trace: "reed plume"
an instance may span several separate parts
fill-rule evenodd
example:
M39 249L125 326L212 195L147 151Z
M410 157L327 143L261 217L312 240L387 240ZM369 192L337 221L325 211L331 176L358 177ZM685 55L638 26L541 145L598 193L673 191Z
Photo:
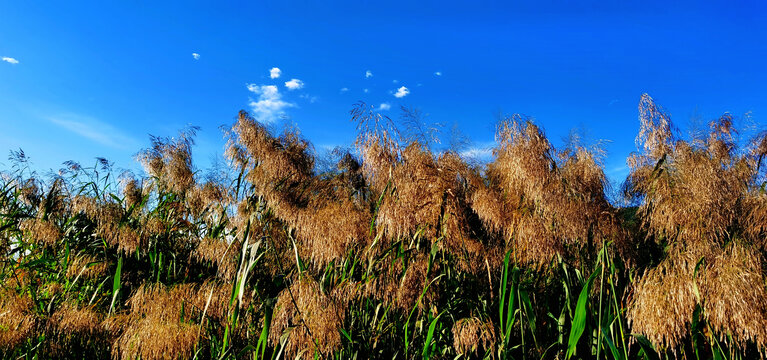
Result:
M647 335L653 342L664 348L676 349L686 339L696 306L702 308L704 318L718 336L731 338L736 347L752 341L762 348L767 317L765 310L765 280L762 270L761 257L756 255L754 244L762 244L761 239L750 237L760 232L752 221L759 210L758 191L752 188L757 173L746 154L737 151L732 117L727 114L710 123L710 132L706 139L692 143L675 138L670 118L645 94L640 103L641 132L637 140L643 152L633 155L629 163L632 171L626 184L630 194L642 200L639 209L647 235L671 248L660 265L649 270L636 286L628 317L635 330Z

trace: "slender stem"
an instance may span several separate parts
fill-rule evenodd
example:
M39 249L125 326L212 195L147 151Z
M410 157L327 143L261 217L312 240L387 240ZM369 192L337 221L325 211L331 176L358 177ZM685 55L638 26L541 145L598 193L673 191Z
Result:
M619 322L619 327L621 335L621 345L623 348L624 354L624 358L628 360L627 346L625 342L626 340L625 334L623 326L623 321L621 311L617 298L617 294L615 290L615 286L613 278L614 273L611 266L611 275L609 279L613 296L613 298L617 313ZM608 256L608 263L612 264L611 263Z
M520 315L520 326L519 324L520 329L522 348L522 355L524 360L526 357L525 347L524 334L524 325L523 327L524 319L524 315L525 317L524 310L522 300L520 295L519 294L519 288L517 288L517 293L516 295L518 299Z
M602 246L602 256L600 256L599 261L603 265L601 270L600 281L599 306L598 323L597 325L598 329L597 340L597 344L596 359L599 359L601 347L602 337L602 318L603 296L603 284L605 267L604 260L606 256L604 240L603 239Z

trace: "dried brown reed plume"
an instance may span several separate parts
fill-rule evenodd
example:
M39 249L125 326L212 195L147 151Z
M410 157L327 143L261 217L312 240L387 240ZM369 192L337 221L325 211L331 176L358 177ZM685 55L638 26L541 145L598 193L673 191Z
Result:
M71 257L66 270L67 277L74 278L80 277L86 279L100 278L108 273L110 265L105 260L93 256L84 254L80 255L73 255Z
M134 177L130 176L125 176L122 181L122 192L124 199L126 209L140 205L143 200L143 187Z
M672 350L676 349L688 335L695 307L703 308L703 316L714 332L723 338L730 336L735 346L745 346L746 342L755 342L761 349L766 344L767 312L761 257L756 254L754 246L764 243L762 239L750 237L761 232L754 221L758 218L760 193L752 187L757 174L753 156L737 152L732 117L726 114L712 123L708 139L693 143L676 139L670 119L645 93L640 102L640 134L636 142L644 150L628 159L631 170L626 188L630 194L642 200L638 211L648 235L658 242L667 244L669 251L660 265L647 271L637 284L629 306L628 317L634 331L644 334L657 345Z
M129 300L130 312L122 324L110 324L109 328L118 333L112 334L116 339L112 347L113 358L130 359L140 357L144 359L164 359L191 358L205 333L201 331L202 321L224 321L228 312L229 286L206 283L201 285L183 284L167 288L160 285L143 285ZM205 319L201 318L205 313Z
M512 249L516 261L542 266L549 264L556 253L563 254L565 258L578 259L577 253L585 247L603 241L616 241L618 249L625 248L623 232L618 223L614 209L607 200L604 191L606 180L601 167L599 151L578 147L558 152L549 142L541 129L522 116L515 115L500 122L496 135L497 146L494 150L495 160L487 166L487 184L475 183L476 189L472 196L472 207L489 230L502 234L507 244L505 249Z
M199 261L214 266L217 271L217 276L223 280L230 281L234 279L237 269L240 246L239 242L229 243L223 239L207 237L199 241L199 243L191 255Z
M428 254L418 253L413 256L407 256L394 259L390 262L380 262L375 265L372 271L377 275L363 284L361 296L377 299L385 305L406 313L416 308L419 314L430 309L432 305L439 299L440 291L440 279L433 281L439 272L439 264L435 262L430 270ZM422 299L420 295L426 290Z
M46 323L46 331L47 335L52 341L48 342L48 348L45 350L49 356L60 357L66 357L73 353L96 349L104 349L109 346L106 335L106 330L101 323L101 319L102 315L97 312L91 307L79 307L75 304L69 302L65 302L52 314Z
M418 143L413 143L404 150L400 160L392 165L390 182L392 190L385 195L379 209L376 221L378 232L389 239L396 239L413 235L419 233L421 237L429 239L455 256L462 268L476 272L483 269L486 252L483 245L471 231L471 211L468 205L467 194L469 190L466 178L477 176L475 170L468 167L456 154L446 153L435 159L431 153Z
M476 317L462 318L454 323L452 330L453 340L453 346L456 352L466 357L483 355L485 351L493 348L497 339L495 327L492 322L484 321Z
M364 103L358 103L351 112L353 122L356 122L358 135L354 144L361 154L363 174L374 193L381 194L387 186L391 177L394 166L401 156L401 136L391 119L375 112Z
M40 246L54 248L58 246L61 240L62 233L58 226L51 222L51 220L46 220L35 218L25 219L21 224L20 229L26 233L26 238L30 239Z
M195 181L191 153L191 149L194 143L193 139L199 127L188 127L186 130L181 132L177 138L171 138L151 137L152 147L140 152L137 156L138 161L142 164L146 172L155 179L157 184L162 191L171 191L182 194L192 187Z
M400 134L390 119L370 111L364 104L359 104L352 113L352 120L357 122L359 134L355 144L362 155L364 177L376 198L383 193L383 201L380 205L376 219L377 233L383 236L385 249L390 241L418 234L421 239L428 239L455 257L460 267L476 273L482 270L488 253L485 246L478 238L478 234L472 232L474 216L469 205L470 187L468 178L479 178L478 171L465 163L456 153L448 152L435 156L427 147L425 135L416 136L405 148L400 147Z
M349 286L336 287L328 293L324 293L317 282L307 277L302 278L292 282L290 286L281 292L275 306L275 312L271 325L269 342L278 349L285 334L284 352L286 357L310 357L314 353L327 355L340 348L341 344L340 330L344 323L348 301L353 295L353 288Z
M31 298L27 296L20 296L11 290L3 288L0 292L0 352L8 351L12 351L20 346L28 339L36 335L35 333L38 320L33 311L33 302Z
M222 185L211 181L208 181L200 185L196 185L191 188L187 196L186 204L189 212L194 219L200 219L203 215L208 214L207 220L217 220L222 211L228 204L228 194Z
M37 180L33 178L29 178L22 183L16 186L19 198L22 202L28 206L34 207L38 204L40 199L42 195L39 187L37 184Z
M116 202L109 200L102 200L91 196L77 195L72 200L72 209L73 213L82 213L89 219L96 224L96 231L97 235L104 239L109 245L113 246L123 253L133 253L139 250L144 250L148 242L148 238L153 228L152 226L142 226L140 230L135 229L123 221L126 214L126 209Z
M370 222L369 210L351 196L351 186L339 182L340 177L320 178L313 173L314 158L309 154L309 144L295 132L288 131L275 139L266 128L255 121L245 112L241 112L238 120L232 130L227 149L227 156L246 172L246 178L253 188L255 195L264 199L271 210L295 232L295 237L303 246L308 256L320 266L342 258L352 249L359 248L368 242L367 226Z

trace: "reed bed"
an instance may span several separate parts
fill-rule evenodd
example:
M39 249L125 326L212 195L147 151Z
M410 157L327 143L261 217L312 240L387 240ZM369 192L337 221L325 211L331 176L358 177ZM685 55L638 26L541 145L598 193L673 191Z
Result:
M556 359L585 358L627 359L762 358L767 350L767 298L764 262L767 251L767 196L765 192L767 137L764 132L747 139L739 134L729 113L710 123L708 134L682 139L668 115L646 94L639 102L638 151L627 160L631 171L623 186L621 199L611 198L602 162L603 150L575 142L556 148L531 119L515 114L498 122L493 159L484 165L463 157L457 149L434 150L429 128L419 122L418 113L407 110L399 123L360 103L350 112L359 134L352 148L334 152L335 166L327 167L296 129L274 132L243 111L226 133L226 164L206 172L196 169L191 155L197 128L187 128L174 138L151 137L150 146L137 154L145 174L117 173L109 161L100 158L90 168L70 161L58 173L42 176L33 171L23 151L11 152L11 166L0 175L0 354L1 358L226 359L331 358Z

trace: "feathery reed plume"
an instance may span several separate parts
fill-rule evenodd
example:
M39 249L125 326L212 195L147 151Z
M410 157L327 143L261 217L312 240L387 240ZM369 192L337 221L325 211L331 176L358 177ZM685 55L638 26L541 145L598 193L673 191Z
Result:
M135 206L139 206L143 200L143 187L135 178L131 177L127 177L123 179L122 193L124 198L126 208L130 208Z
M669 117L661 107L657 105L651 97L646 93L641 96L639 104L639 110L640 128L636 140L637 146L642 147L645 153L652 159L659 159L665 154L669 153L673 147L674 137L674 128Z
M363 170L366 179L375 193L382 193L386 187L391 175L392 168L400 158L401 153L400 142L401 136L391 119L376 112L364 103L360 102L351 111L352 119L357 125L358 135L354 143L362 156Z
M439 263L432 264L432 269L429 269L429 260L427 254L419 253L414 256L392 259L392 263L382 263L375 269L376 277L367 281L362 288L362 295L380 300L384 304L405 313L417 307L419 315L438 301L440 292L440 280L431 282L439 272ZM422 299L420 295L426 290Z
M176 321L157 321L151 318L144 318L126 329L113 347L113 358L122 359L165 359L192 358L199 339L199 325Z
M26 341L35 335L35 331L37 323L37 318L33 312L33 304L32 299L26 296L22 297L10 290L3 288L0 292L0 352L10 352L18 348Z
M128 300L131 311L124 325L114 324L109 328L122 331L113 345L112 353L114 358L129 359L140 357L144 359L163 359L190 358L198 346L201 332L200 324L202 313L205 312L206 318L215 321L220 321L225 318L228 307L228 286L222 286L211 283L206 283L199 286L188 284L180 285L169 288L161 286L144 285ZM246 298L245 308L250 300Z
M90 356L94 356L107 348L109 344L105 340L106 331L101 324L100 315L90 307L79 308L75 305L68 302L63 304L51 315L46 324L46 330L50 338L55 340L50 342L47 351L49 356L64 357L73 353L78 353L91 352Z
M764 244L759 237L761 225L755 225L761 217L761 199L751 187L757 174L749 158L737 153L734 138L733 120L729 113L710 123L710 133L706 139L693 144L673 138L669 117L661 112L648 96L643 96L640 106L641 129L637 142L645 151L630 158L631 173L627 182L628 193L643 200L638 210L647 234L670 249L660 265L647 271L638 282L629 306L628 318L634 331L645 334L653 343L668 349L676 350L688 336L695 306L703 308L702 314L717 336L732 340L734 346L744 348L747 342L755 343L760 349L764 349L767 308L765 301L765 282L761 262L752 246Z
M237 270L238 258L237 244L230 244L221 239L206 237L200 241L192 255L200 261L208 263L216 267L218 276L222 279L229 281L233 280Z
M724 250L715 245L709 248L676 249L658 266L650 270L638 281L629 307L628 318L633 330L646 335L653 343L665 349L676 350L689 335L691 323L696 306L703 308L703 315L714 332L722 336L729 335L736 346L744 348L747 342L752 342L763 348L765 344L767 324L767 305L761 261L753 252L738 244L730 244Z
M767 292L765 288L765 279L761 259L752 249L732 243L713 258L711 265L706 267L705 277L701 287L701 295L702 305L706 318L716 333L732 335L733 345L744 349L748 341L754 343L762 350L767 344Z
M426 304L434 303L439 293L438 289L439 285L438 282L431 284L423 300L420 297L426 287L432 280L429 276L428 268L429 264L427 256L421 254L412 262L407 267L396 289L396 294L395 305L400 309L407 312L415 306L421 311L428 308Z
M208 181L203 184L194 186L188 191L186 202L189 212L195 219L199 219L203 214L217 210L221 207L226 206L226 202L228 195L221 185Z
M74 213L82 213L96 224L97 235L104 239L109 245L118 249L118 251L125 253L133 253L144 250L146 247L150 234L162 232L160 231L165 229L163 224L155 225L159 220L155 218L151 218L146 225L142 227L141 233L137 230L124 223L123 219L126 214L125 208L119 204L111 201L104 201L88 196L79 195L73 198L72 209Z
M286 357L311 356L311 354L329 354L341 347L341 336L340 332L346 317L346 301L350 297L349 288L337 288L324 294L318 283L305 277L291 283L292 284L280 293L275 306L275 313L272 321L270 333L270 341L273 346L278 347L284 333L289 332L284 349Z
M37 184L37 180L33 178L29 178L21 184L17 185L17 190L19 194L19 199L25 204L30 207L34 207L38 204L41 197L41 192Z
M28 232L28 238L30 239L40 246L54 248L58 246L62 237L62 231L54 224L50 220L34 219L25 219L21 224L20 229L24 231Z
M693 276L698 259L692 252L686 252L675 249L673 253L661 262L658 266L647 271L638 281L628 309L628 318L632 331L643 334L654 344L664 349L675 349L679 346L689 333L689 327L697 301L695 293L697 285Z
M108 263L94 256L88 255L82 255L76 256L76 255L71 258L66 271L66 275L71 278L80 277L88 279L97 278L101 277L107 274L109 267Z
M229 141L228 154L239 154L242 150L246 151L246 158L242 158L246 167L246 178L253 187L256 195L263 197L276 216L295 230L296 237L306 248L310 257L321 265L343 257L352 249L368 242L367 226L370 222L369 210L353 200L350 193L337 186L337 181L315 177L312 170L314 160L308 152L309 145L296 132L287 132L275 139L263 126L257 123L244 112L241 111L239 120L234 126ZM233 162L238 159L232 156Z
M155 178L161 188L182 194L192 187L194 183L194 173L191 155L191 148L194 143L193 139L199 127L190 127L180 133L178 138L171 138L151 137L152 148L142 150L137 156L138 161L144 166L145 171Z
M468 357L474 355L474 356L483 354L487 350L492 349L496 341L495 326L490 322L486 322L476 317L462 318L454 323L452 330L453 340L453 347L457 353Z
M424 142L414 141L402 150L395 139L400 135L389 119L377 114L368 113L363 103L353 111L353 121L357 121L359 133L356 143L363 157L364 176L374 192L378 194L385 191L376 219L377 230L387 241L419 233L434 242L442 238L438 245L457 257L460 267L476 272L482 268L483 262L475 259L485 255L483 243L476 239L476 234L471 233L471 223L474 219L469 206L469 190L467 178L477 176L476 171L468 166L457 154L448 152L436 157L426 148L424 133L415 137Z
M624 236L617 220L615 211L607 200L604 191L606 179L595 151L580 147L565 151L559 152L549 143L541 129L522 116L515 115L499 123L496 135L498 145L494 151L495 160L487 166L487 183L475 181L476 189L472 196L472 208L490 231L499 232L506 241L506 248L513 250L516 261L541 266L549 264L555 254L576 254L591 242L605 240L623 244ZM623 256L628 251L620 251Z

